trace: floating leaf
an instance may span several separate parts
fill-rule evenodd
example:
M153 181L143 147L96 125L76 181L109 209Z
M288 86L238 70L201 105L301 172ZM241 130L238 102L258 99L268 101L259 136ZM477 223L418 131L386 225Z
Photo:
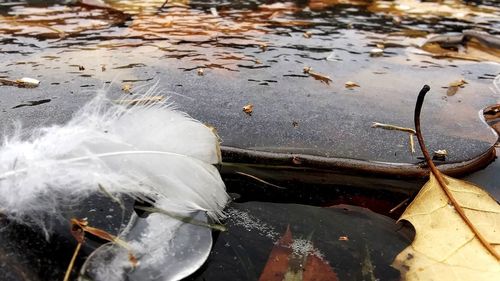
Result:
M464 79L460 79L460 80L455 81L449 84L448 87L447 94L448 96L452 96L457 93L458 89L462 87L467 83Z
M315 79L328 85L332 80L329 76L315 72L313 72L311 67L306 66L306 67L303 68L303 73L308 74Z
M253 106L254 108L253 104L248 104L244 106L243 107L243 112L244 112L249 115L251 115L253 111Z
M420 113L425 95L430 88L426 85L419 94L415 111L415 125L420 147L431 170L430 178L399 219L408 221L416 228L416 235L412 244L400 253L394 261L393 266L401 271L404 280L500 280L500 206L489 194L474 184L449 177L440 173L432 161L424 143L420 128Z
M355 82L351 81L347 81L345 84L346 89L347 88L351 88L351 89L355 87L361 87Z

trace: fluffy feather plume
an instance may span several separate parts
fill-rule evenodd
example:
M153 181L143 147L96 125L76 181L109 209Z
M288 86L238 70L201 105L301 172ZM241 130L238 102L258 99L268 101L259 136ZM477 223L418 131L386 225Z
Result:
M217 170L213 165L220 162L219 140L210 128L165 104L138 105L129 107L115 103L108 99L104 91L100 91L95 98L87 104L65 125L58 125L34 130L28 138L21 138L20 133L5 139L0 149L0 211L11 218L24 223L34 223L45 228L45 222L59 213L61 207L76 204L93 192L99 192L99 186L103 186L111 194L126 194L150 200L155 206L180 215L200 210L206 211L213 219L223 215L222 210L228 199L224 185ZM145 96L153 95L153 88Z

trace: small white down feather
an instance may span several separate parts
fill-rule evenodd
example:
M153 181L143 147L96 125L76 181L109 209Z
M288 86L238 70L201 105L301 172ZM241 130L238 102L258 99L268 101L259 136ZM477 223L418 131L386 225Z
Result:
M0 149L0 211L15 220L25 223L38 225L45 229L45 221L57 215L61 207L76 204L91 193L99 192L99 185L105 187L107 191L115 195L124 194L151 199L155 206L180 215L199 210L206 211L213 219L223 215L222 210L229 198L217 169L212 165L220 162L220 155L218 138L210 128L165 104L138 105L130 107L113 103L102 90L65 125L58 125L34 130L28 138L22 139L19 133L5 139ZM154 90L150 90L144 97L152 96Z

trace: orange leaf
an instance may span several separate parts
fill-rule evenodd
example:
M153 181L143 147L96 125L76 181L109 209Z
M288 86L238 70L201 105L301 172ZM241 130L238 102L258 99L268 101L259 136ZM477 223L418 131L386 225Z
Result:
M337 276L329 264L314 254L309 254L307 258L306 265L302 277L302 281L338 281Z
M268 260L260 277L258 281L280 281L284 280L285 275L288 269L288 265L292 251L291 245L292 243L292 234L289 227L288 225L286 231L273 248L269 256Z

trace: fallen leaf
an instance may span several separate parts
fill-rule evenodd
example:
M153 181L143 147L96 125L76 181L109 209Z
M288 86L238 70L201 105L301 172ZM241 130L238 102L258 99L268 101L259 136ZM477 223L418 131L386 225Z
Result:
M286 273L288 269L288 265L292 251L291 245L292 243L292 234L288 225L286 231L283 235L276 243L271 252L269 256L266 264L260 276L259 281L280 281L284 280Z
M347 88L351 88L351 89L355 87L360 87L357 83L352 81L349 81L345 83L345 87Z
M398 254L392 265L401 272L402 280L479 280L486 281L500 280L500 204L490 195L480 187L468 182L449 177L441 173L434 164L425 146L420 127L420 114L425 95L431 89L426 84L419 93L415 109L415 126L416 134L427 164L431 171L430 178L404 212L399 220L406 220L414 226L416 234L412 244Z
M197 69L197 73L199 76L203 76L204 74L204 69L203 68L199 68Z
M243 107L243 112L244 112L249 115L251 116L251 115L253 111L253 106L254 108L253 104L248 104L244 106Z
M338 240L341 241L349 241L349 240L348 236L340 236Z
M121 89L123 89L121 90L127 93L130 93L132 88L132 84L130 83L125 83L126 84L123 84Z
M452 96L457 93L458 89L463 87L463 86L468 83L463 79L452 82L448 85L447 96Z
M338 281L336 274L331 267L328 262L324 260L313 251L298 252L294 250L294 242L289 225L282 237L277 241L269 256L263 271L260 276L259 281Z
M305 31L307 32L303 33L303 37L306 38L311 38L312 37L312 33L309 31Z
M101 239L111 242L113 242L122 247L130 251L131 249L129 245L124 241L117 237L105 231L88 225L88 221L85 219L78 219L74 218L70 220L72 226L71 231L77 241L80 243L80 240L83 241L83 234L77 234L82 231L93 235ZM78 231L77 228L81 228L81 231Z
M329 85L331 81L332 83L332 79L328 76L319 73L313 72L309 72L309 75L315 79L328 85Z
M435 176L431 173L429 180L403 214L400 219L409 221L416 228L416 235L413 243L396 257L393 266L401 271L405 280L500 280L500 263L479 241L477 237L462 219L453 206L450 206L447 196L440 187ZM447 186L462 208L467 216L496 251L500 251L500 206L491 196L479 187L467 182L442 175L447 183Z

